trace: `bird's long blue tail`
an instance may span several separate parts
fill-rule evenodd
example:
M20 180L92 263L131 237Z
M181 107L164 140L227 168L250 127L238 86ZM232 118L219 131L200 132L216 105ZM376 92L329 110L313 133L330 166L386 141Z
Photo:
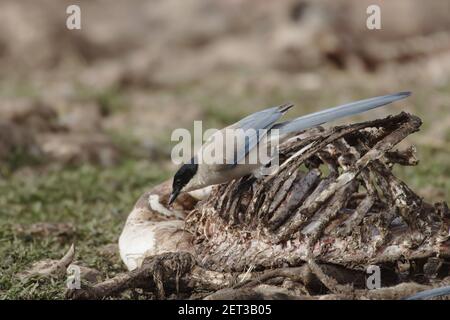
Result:
M450 286L443 286L445 287L436 288L420 292L413 295L405 299L408 300L421 300L434 298L447 295L450 295Z
M325 110L310 114L288 121L277 124L272 129L279 129L280 134L284 134L299 131L319 125L336 119L360 113L379 107L386 105L393 102L410 96L411 92L399 92L399 93L366 99L330 108Z

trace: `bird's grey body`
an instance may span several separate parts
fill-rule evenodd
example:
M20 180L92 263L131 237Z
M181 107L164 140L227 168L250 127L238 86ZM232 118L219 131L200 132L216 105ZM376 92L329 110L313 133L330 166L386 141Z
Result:
M174 178L171 202L175 199L179 192L195 190L208 186L227 182L253 173L267 163L267 159L261 159L260 152L271 148L274 142L273 138L277 136L277 141L281 143L296 132L322 124L340 118L367 111L410 96L410 92L401 92L395 94L377 97L358 101L327 109L280 123L276 123L293 105L287 104L262 110L252 114L229 126L215 133L202 146L190 164L185 164L179 169ZM227 134L237 138L230 148L225 141ZM207 156L213 153L217 162L205 161ZM277 135L271 135L276 131Z
M198 166L195 178L190 180L183 190L189 191L201 188L210 185L223 183L252 173L261 167L265 163L258 153L261 150L266 151L271 144L270 136L264 133L269 132L274 123L286 112L294 105L288 104L274 107L252 114L233 124L218 131L205 142L197 153L197 158ZM219 151L221 156L218 159L219 163L212 163L206 159L207 155ZM225 142L227 136L235 139L234 144Z

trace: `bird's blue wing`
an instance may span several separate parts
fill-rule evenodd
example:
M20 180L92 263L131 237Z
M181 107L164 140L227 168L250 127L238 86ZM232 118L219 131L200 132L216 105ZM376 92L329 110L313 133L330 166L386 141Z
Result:
M261 138L265 136L267 132L283 114L289 110L294 104L284 104L282 105L270 108L254 113L246 117L229 127L229 128L242 130L245 134L245 140L244 147L240 147L234 155L233 164L234 166L241 160L257 145Z

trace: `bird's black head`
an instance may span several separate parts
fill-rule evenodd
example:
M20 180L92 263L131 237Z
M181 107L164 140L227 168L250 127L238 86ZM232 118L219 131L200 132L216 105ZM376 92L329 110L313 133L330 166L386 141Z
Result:
M183 164L178 170L175 175L173 180L172 191L169 201L169 205L171 205L175 200L183 188L192 178L196 173L198 168L198 164L192 162L187 164Z

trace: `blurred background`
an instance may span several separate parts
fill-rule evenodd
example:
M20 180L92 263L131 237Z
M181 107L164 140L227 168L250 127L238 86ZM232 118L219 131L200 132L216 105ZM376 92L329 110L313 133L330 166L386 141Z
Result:
M450 200L450 1L395 0L387 1L365 0L280 0L274 1L252 0L131 0L87 0L83 1L41 0L0 0L0 298L61 298L61 283L23 283L17 275L36 260L61 256L71 242L77 243L77 258L109 277L124 269L116 254L115 245L126 217L139 195L172 174L176 168L170 160L172 130L181 127L192 128L194 120L204 120L204 127L220 127L256 110L286 102L296 103L291 116L303 114L354 100L406 90L414 92L410 99L341 122L371 119L397 113L403 110L419 115L424 122L421 131L408 138L408 143L416 144L420 162L417 167L397 168L397 173L417 192L429 201ZM67 30L66 7L75 3L81 7L81 30ZM370 30L366 27L367 7L375 3L381 7L381 30Z

